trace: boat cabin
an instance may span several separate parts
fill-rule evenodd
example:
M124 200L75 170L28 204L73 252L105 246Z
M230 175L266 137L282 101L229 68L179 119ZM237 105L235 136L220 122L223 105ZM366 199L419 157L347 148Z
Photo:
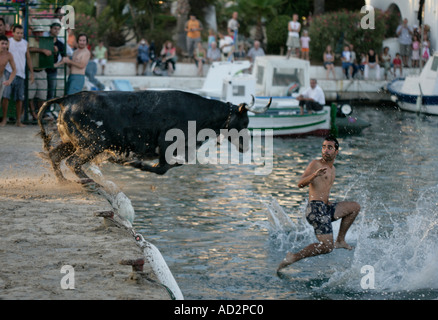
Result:
M290 96L295 93L302 92L305 88L309 86L310 82L309 73L310 75L310 65L309 61L295 58L291 58L287 59L283 56L277 56L269 55L267 56L257 57L253 67L253 74L256 79L256 96Z

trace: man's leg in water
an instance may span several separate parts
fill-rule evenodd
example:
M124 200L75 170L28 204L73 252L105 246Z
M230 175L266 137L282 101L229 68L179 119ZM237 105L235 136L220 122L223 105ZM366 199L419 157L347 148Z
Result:
M344 248L350 250L353 248L345 242L345 236L347 232L356 218L359 213L360 209L360 205L356 202L340 202L337 203L334 215L335 220L342 219L341 222L339 231L338 236L334 245L335 248Z
M319 242L311 244L306 247L297 253L293 253L289 252L287 253L285 258L280 264L277 269L277 272L289 265L294 263L302 259L309 257L317 256L317 255L330 253L334 247L333 234L329 234L317 235L316 236Z

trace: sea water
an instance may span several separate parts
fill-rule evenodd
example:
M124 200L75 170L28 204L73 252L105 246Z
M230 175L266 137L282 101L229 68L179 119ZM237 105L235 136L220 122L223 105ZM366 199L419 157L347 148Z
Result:
M278 275L275 270L288 251L298 251L316 240L313 230L304 217L308 189L297 189L298 180L311 160L320 157L322 140L319 136L296 139L274 139L273 171L269 175L255 176L253 165L186 165L172 169L162 176L116 165L104 165L101 170L107 178L115 182L131 200L136 214L134 227L161 251L186 299L438 299L438 252L435 245L438 241L438 167L435 160L438 149L438 117L412 114L394 109L367 106L355 108L354 114L370 122L372 126L359 135L339 138L341 149L335 163L337 174L330 201L355 200L361 205L361 212L345 238L353 246L354 250L336 249L332 253L302 260L286 268ZM333 223L335 237L339 229L339 221Z

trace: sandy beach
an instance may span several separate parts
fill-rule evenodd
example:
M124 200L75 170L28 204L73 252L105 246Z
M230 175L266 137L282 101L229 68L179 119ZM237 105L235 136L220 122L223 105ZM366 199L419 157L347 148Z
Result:
M1 235L0 248L0 299L170 299L167 290L159 284L150 266L145 263L142 277L132 271L132 267L118 263L124 259L135 259L143 257L143 252L127 229L115 227L104 227L102 218L94 216L95 211L111 210L110 204L101 196L84 191L77 183L59 185L49 167L48 163L41 159L37 154L42 151L42 140L36 135L39 131L39 127L31 124L22 129L10 124L0 128L0 231ZM65 176L72 181L77 180L64 168ZM66 289L66 285L71 287L74 283L74 289Z

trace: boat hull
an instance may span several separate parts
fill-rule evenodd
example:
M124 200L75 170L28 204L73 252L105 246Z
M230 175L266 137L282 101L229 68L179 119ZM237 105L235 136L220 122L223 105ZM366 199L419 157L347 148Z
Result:
M388 84L387 88L391 95L393 95L397 104L399 108L406 111L423 113L428 114L434 115L438 115L438 95L424 95L410 94L404 93L402 89L405 79L397 79Z
M312 114L300 115L299 113L299 109L293 108L270 109L266 114L250 114L248 128L253 135L293 136L317 135L320 136L328 135L331 129L330 118L330 107L324 107L324 109L320 112Z

